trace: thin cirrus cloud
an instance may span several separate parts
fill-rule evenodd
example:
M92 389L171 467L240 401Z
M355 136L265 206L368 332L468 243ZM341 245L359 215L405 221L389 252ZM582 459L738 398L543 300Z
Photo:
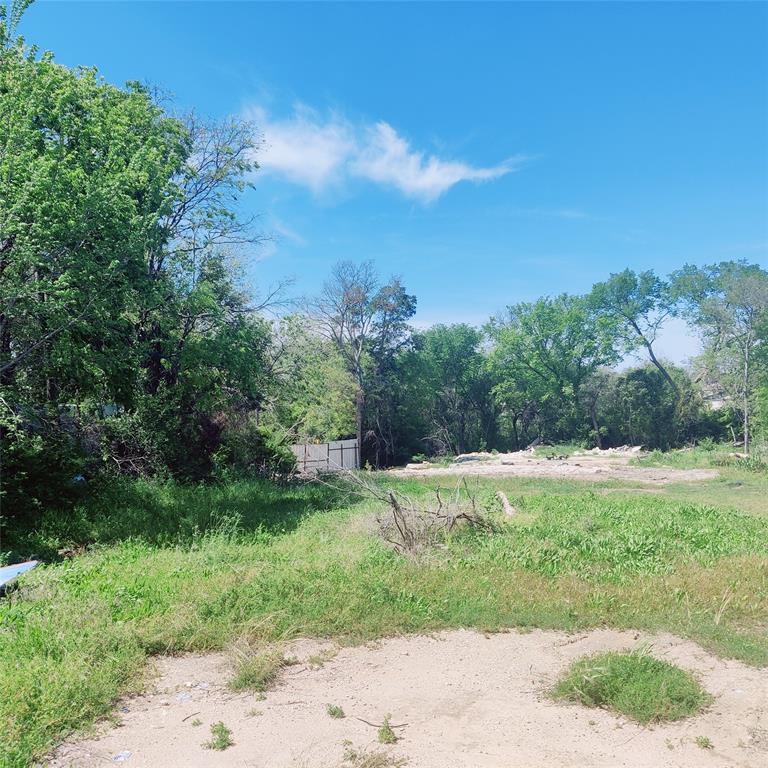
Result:
M529 158L519 154L491 167L477 167L461 161L447 160L417 150L387 122L355 124L335 112L324 118L305 106L298 106L289 118L273 120L262 107L253 107L246 112L248 118L254 121L263 133L264 141L258 155L258 161L263 172L280 176L291 182L308 188L317 194L351 179L360 179L396 189L406 197L425 203L433 202L459 182L484 182L499 178L517 170Z

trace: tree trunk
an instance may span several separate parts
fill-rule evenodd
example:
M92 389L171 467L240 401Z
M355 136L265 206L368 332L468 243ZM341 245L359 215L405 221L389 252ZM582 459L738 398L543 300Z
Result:
M358 454L360 465L362 468L363 425L364 401L364 395L362 387L359 386L356 395L356 434L358 446Z
M680 395L679 388L663 365L659 362L654 353L651 344L644 340L651 362L660 372L669 385L672 387L676 399L679 399Z
M590 405L590 415L594 431L596 436L597 446L599 449L603 449L603 443L596 412L596 401L593 401Z
M749 455L750 445L749 433L750 427L749 383L749 365L750 361L749 348L748 342L745 348L743 380L743 427L744 433L743 437L744 453Z

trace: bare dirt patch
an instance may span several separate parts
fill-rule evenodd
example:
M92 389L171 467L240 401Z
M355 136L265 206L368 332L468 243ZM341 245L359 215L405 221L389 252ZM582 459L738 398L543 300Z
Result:
M635 768L730 766L757 768L768 765L768 672L711 656L695 644L667 635L650 638L638 633L603 630L576 634L537 631L487 635L461 630L436 635L395 638L365 647L342 648L321 665L309 662L323 649L315 642L301 642L290 650L305 662L287 668L275 688L263 697L246 693L233 694L225 687L229 674L225 655L193 655L158 660L156 681L149 693L118 703L119 727L105 727L100 736L63 745L49 764L55 768L103 766L114 761L137 768L331 768L344 765L345 750L378 750L418 768L497 768L515 766ZM632 648L651 640L654 654L693 672L715 700L707 712L684 721L647 728L605 711L552 702L545 693L570 662L584 654ZM234 745L220 752L203 749L213 723L219 722L231 729ZM385 747L377 742L377 727L390 712L397 743ZM344 718L329 717L328 704L343 708Z
M718 477L718 471L709 469L682 469L663 467L645 467L632 465L630 460L638 454L631 452L617 452L609 451L580 453L568 457L550 458L526 451L504 454L467 454L469 458L459 457L456 463L446 466L412 464L388 472L393 475L403 477L482 476L508 477L512 476L591 480L598 481L614 479L647 483L657 485L675 482L695 482L708 480Z

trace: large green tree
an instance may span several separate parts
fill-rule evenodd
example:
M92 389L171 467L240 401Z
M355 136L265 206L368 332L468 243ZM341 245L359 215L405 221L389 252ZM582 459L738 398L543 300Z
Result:
M37 60L18 44L0 49L0 375L3 385L24 391L37 401L57 402L91 394L108 399L123 399L131 380L132 360L127 356L136 313L146 286L146 254L163 248L167 237L161 220L174 206L179 192L172 178L179 172L188 153L187 135L181 123L165 116L142 87L134 84L123 90L104 83L93 69L72 70L56 64L48 54Z
M403 403L404 415L410 420L418 423L420 444L438 453L459 453L488 447L496 443L496 415L491 393L491 381L482 349L483 336L481 331L465 324L437 325L414 335L413 346L399 360L399 378L404 391Z
M493 318L486 328L493 343L490 362L497 380L496 391L502 403L507 403L521 414L532 409L539 413L539 429L547 429L549 438L575 436L582 431L586 419L580 392L585 383L600 368L614 364L620 357L617 342L617 324L614 318L601 312L585 297L563 294L553 298L545 297L531 303L521 303L508 307L503 315Z
M657 357L653 346L660 331L667 319L675 313L676 304L667 283L650 270L637 273L628 269L611 275L608 280L595 284L589 296L597 310L616 319L619 338L625 352L631 352L639 348L644 349L650 361L658 370L677 397L679 393L675 380Z
M131 474L166 470L198 478L212 472L226 434L262 407L269 392L270 329L259 313L271 299L253 299L237 265L260 239L252 221L240 214L238 199L257 167L253 159L259 138L253 125L236 120L210 124L193 115L178 120L156 103L150 90L133 83L122 89L107 83L91 68L66 68L11 37L24 3L20 3L0 28L0 421L3 442L4 514L49 495L57 500L74 474L94 475L106 466Z
M752 428L751 418L760 382L762 348L765 342L761 330L768 314L768 272L756 264L730 261L704 267L687 265L673 275L673 289L688 319L702 331L706 345L704 359L709 362L707 368L710 375L717 376L729 399L738 404L741 411L744 452L749 452Z
M332 342L313 331L310 319L303 315L289 315L277 323L271 349L272 367L275 377L270 413L293 442L316 441L323 442L348 437L355 432L355 381L347 369L338 349Z
M408 322L416 311L416 298L408 293L399 278L394 277L383 285L373 263L369 261L358 263L344 261L335 265L319 296L310 303L310 311L316 330L336 346L356 384L356 432L362 455L369 450L377 464L386 462L393 454L391 383L397 354L410 343L411 331Z

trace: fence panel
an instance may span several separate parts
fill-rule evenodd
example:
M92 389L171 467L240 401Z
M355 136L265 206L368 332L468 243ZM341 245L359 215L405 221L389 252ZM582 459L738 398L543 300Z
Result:
M356 439L349 439L317 444L306 443L292 445L291 449L296 457L298 470L303 474L321 471L331 471L343 469L358 469L360 465L358 444Z

